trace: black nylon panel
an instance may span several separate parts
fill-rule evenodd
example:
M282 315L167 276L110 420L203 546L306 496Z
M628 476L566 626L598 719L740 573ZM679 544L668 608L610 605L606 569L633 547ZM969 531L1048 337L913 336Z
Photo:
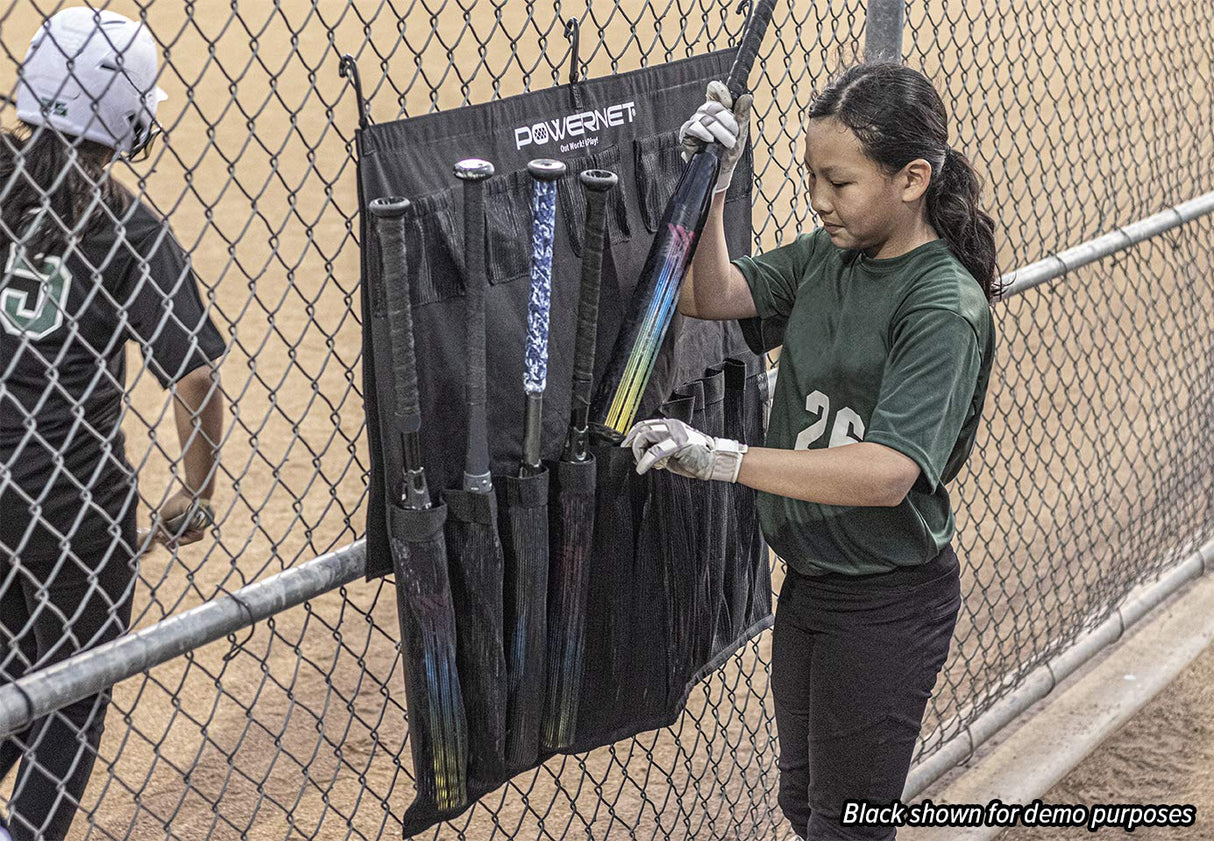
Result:
M368 127L359 133L361 202L398 194L414 202L406 219L406 278L382 278L376 243L363 239L364 380L373 482L367 527L368 578L393 571L385 523L386 503L399 495L402 453L393 429L392 377L399 374L388 350L384 312L393 295L411 294L422 414L422 452L432 493L459 487L464 465L465 301L462 190L450 171L458 158L481 157L493 162L497 172L486 184L486 235L482 243L490 279L486 298L488 415L492 470L498 476L516 474L522 450L524 350L527 308L531 183L524 171L529 159L552 156L566 162L569 174L558 183L547 389L544 396L542 455L549 462L560 457L568 423L585 203L576 175L587 167L610 169L621 181L609 196L596 355L596 381L602 375L666 200L682 166L675 138L680 124L702 102L707 81L727 75L733 52L721 52L581 84L540 91L487 104ZM585 750L674 722L693 682L771 621L767 554L753 512L753 496L669 476L637 477L626 450L596 448L598 481L594 538L588 559L585 658L576 731L570 751ZM741 418L762 417L760 389L742 384L762 377L760 359L747 348L738 325L674 317L638 417L677 412L676 392L698 395L685 419L712 426L711 433L741 431ZM748 147L727 198L726 227L732 256L749 252L751 161ZM694 507L719 512L712 525L694 522ZM726 398L722 366L728 359L734 388ZM469 779L472 797L489 781Z

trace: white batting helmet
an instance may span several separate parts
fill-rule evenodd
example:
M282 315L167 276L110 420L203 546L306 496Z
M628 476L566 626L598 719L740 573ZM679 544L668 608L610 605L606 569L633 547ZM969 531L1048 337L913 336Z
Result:
M112 11L75 7L61 10L46 21L32 39L18 78L17 118L34 125L48 125L63 132L100 143L125 154L137 153L151 138L158 104L167 96L156 84L159 51L147 27Z

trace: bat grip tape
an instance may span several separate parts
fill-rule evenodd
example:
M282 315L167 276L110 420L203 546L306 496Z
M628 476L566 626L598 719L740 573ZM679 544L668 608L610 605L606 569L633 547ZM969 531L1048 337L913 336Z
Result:
M587 209L583 253L581 267L581 283L573 376L575 401L582 399L588 407L590 398L590 384L593 378L603 254L604 249L607 193L603 191L586 191ZM585 383L585 396L580 394L579 383Z
M774 11L775 0L752 0L753 4L751 13L727 80L727 86L734 99L749 91L748 84L750 73Z
M396 410L402 433L416 432L420 426L420 405L410 297L405 270L405 230L403 217L395 216L390 218L376 217L376 228L380 244L383 267L382 283L386 293L390 349L393 368L399 367L399 375L394 371L393 382Z
M546 385L553 260L553 238L555 223L557 190L555 181L537 179L534 183L532 206L532 251L528 314L527 345L525 354L524 387L529 394L543 391Z
M467 329L467 367L466 400L468 411L468 434L465 466L466 474L475 477L488 475L490 470L487 436L486 391L485 304L487 281L484 242L484 206L483 189L480 181L470 180L464 183Z

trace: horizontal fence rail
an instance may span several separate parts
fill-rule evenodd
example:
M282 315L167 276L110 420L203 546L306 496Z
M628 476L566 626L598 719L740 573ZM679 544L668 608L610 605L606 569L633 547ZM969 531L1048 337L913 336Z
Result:
M365 544L360 540L350 546L305 563L100 646L81 653L11 684L0 685L0 738L21 731L34 720L64 706L93 695L134 676L351 583L366 575Z
M1169 209L1038 261L1003 276L1004 289L1002 297L1007 298L1060 277L1079 268L1128 248L1133 245L1167 232L1214 212L1214 192L1210 192Z

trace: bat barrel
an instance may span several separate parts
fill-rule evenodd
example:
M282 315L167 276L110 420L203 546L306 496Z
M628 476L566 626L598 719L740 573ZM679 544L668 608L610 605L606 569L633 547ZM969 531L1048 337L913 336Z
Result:
M714 143L692 156L667 206L629 306L628 314L592 408L595 431L612 441L621 440L634 421L675 308L682 283L690 264L710 206L712 190L720 165L721 145ZM775 0L752 0L752 10L726 84L734 99L747 92L750 72L773 14Z
M493 164L486 160L471 158L459 161L454 168L454 175L464 182L464 243L466 274L467 366L466 398L468 413L468 435L465 462L464 489L485 493L491 490L490 466L486 409L485 318L485 298L488 284L485 266L484 208L483 181L494 174Z
M707 216L720 163L717 153L720 144L713 144L706 150L693 155L667 205L629 304L624 324L616 340L604 377L600 382L591 407L594 432L617 443L630 429L636 417L678 301L680 289L694 255L697 242Z

